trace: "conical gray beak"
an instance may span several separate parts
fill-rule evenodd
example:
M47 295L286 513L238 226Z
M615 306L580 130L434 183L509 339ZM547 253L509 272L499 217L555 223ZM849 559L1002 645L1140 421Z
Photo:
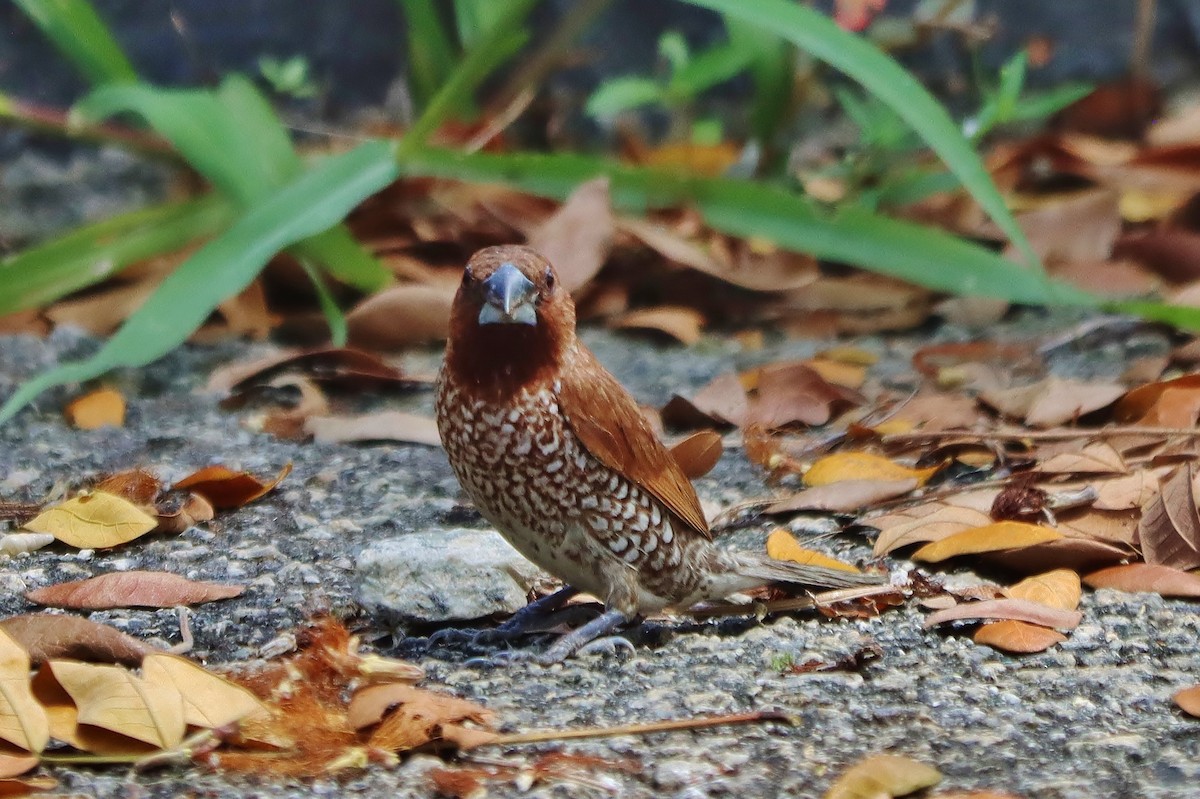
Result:
M534 283L524 276L515 265L506 262L484 281L485 302L479 314L478 321L480 325L493 324L516 324L537 325L536 309L537 289Z

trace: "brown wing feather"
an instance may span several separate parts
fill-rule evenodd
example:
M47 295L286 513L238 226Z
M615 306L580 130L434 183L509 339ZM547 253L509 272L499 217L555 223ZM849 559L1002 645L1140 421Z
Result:
M582 343L577 345L562 369L559 402L569 425L589 452L606 466L623 474L655 498L696 533L712 538L694 488L669 451L659 439L631 396Z

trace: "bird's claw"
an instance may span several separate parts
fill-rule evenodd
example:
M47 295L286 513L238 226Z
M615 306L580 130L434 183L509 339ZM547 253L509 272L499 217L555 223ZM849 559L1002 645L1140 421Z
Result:
M560 663L572 657L606 654L615 655L621 650L625 650L632 656L636 651L632 642L621 636L609 636L591 642L577 649L555 645L544 652L538 653L528 649L514 649L497 652L489 656L469 658L464 665L469 667L496 668L531 662L544 666L548 666Z
M618 636L614 635L594 640L579 648L575 655L582 656L602 654L616 655L620 649L627 651L631 657L637 653L634 644L624 636Z
M437 646L474 643L482 631L460 629L451 627L446 627L433 632L427 639L427 649L432 649Z

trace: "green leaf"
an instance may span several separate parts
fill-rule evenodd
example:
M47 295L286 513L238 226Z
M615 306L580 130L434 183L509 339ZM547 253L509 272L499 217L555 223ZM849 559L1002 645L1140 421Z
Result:
M753 52L742 47L731 44L715 46L695 56L684 66L674 72L669 85L669 91L679 97L689 99L729 79L746 70L753 58Z
M946 111L910 73L864 39L842 30L826 16L792 0L682 0L690 4L714 10L759 26L784 38L849 75L905 119L958 177L967 190L1014 243L1031 266L1040 262L991 179L982 162Z
M487 36L493 33L496 27L505 16L509 0L454 0L455 17L461 45L466 49L472 48Z
M731 44L753 54L749 67L756 87L750 119L754 135L765 144L770 144L783 120L788 114L793 104L792 93L795 72L793 47L781 38L738 19L726 16L724 21Z
M1054 282L991 251L943 232L850 207L833 213L807 198L770 185L725 178L701 178L674 172L622 166L601 159L570 155L499 154L464 154L432 149L411 154L401 166L405 174L507 184L538 195L564 199L578 184L601 175L609 175L614 206L625 211L637 211L686 205L696 209L712 227L731 234L763 238L789 249L856 265L941 291L998 297L1021 303L1095 305L1099 300L1069 285Z
M194 241L212 236L232 222L235 208L218 194L195 200L165 204L118 215L78 229L0 260L0 315L46 305L71 292L99 283L132 264L163 252L177 250Z
M16 0L17 5L76 67L84 77L94 85L136 81L137 75L132 65L88 0Z
M394 180L397 175L394 147L384 142L369 142L341 155L329 157L254 206L222 235L208 244L164 280L158 289L90 359L63 365L24 384L0 409L1 424L49 387L89 379L116 367L145 365L182 343L212 312L220 302L242 290L256 276L268 259L280 250L332 226L362 200Z
M137 114L172 144L188 162L220 191L244 207L251 206L302 172L304 164L294 150L287 132L265 98L250 81L238 75L227 76L217 91L162 89L144 83L109 85L96 90L76 107L74 114L95 121L121 112ZM384 268L356 242L348 230L340 226L295 246L295 254L319 262L330 274L362 290L371 292L386 284L390 277Z
M1093 85L1076 83L1043 92L1029 94L1019 100L1012 110L1011 121L1037 121L1047 118L1091 93L1094 89Z
M589 98L585 109L587 114L595 118L606 118L615 116L624 111L643 106L662 102L665 98L665 88L651 79L631 76L614 78L604 81Z
M423 109L452 72L456 64L456 52L439 14L436 0L397 0L404 13L408 52L409 86L419 109ZM460 106L453 111L466 120L474 115L473 103L468 102L469 98L465 98Z
M668 62L672 74L685 67L690 59L689 47L685 38L680 32L672 30L663 33L660 37L658 43L658 54Z

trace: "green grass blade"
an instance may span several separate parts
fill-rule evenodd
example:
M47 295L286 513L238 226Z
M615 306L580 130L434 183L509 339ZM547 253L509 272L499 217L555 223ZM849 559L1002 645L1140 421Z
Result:
M443 23L434 0L397 0L404 16L408 51L409 85L418 109L423 109L452 72L456 63L456 51ZM473 105L464 99L454 112L468 119L473 113Z
M585 111L590 116L600 118L613 117L627 110L663 101L665 96L665 88L652 79L634 76L627 76L606 80L594 91L587 101Z
M26 383L0 407L1 424L49 387L90 379L116 367L146 365L182 343L222 301L246 287L270 257L281 250L334 225L358 203L396 178L397 172L393 145L372 141L346 153L326 159L249 210L223 234L205 246L168 277L140 309L92 357L84 361L65 364Z
M1040 265L1040 261L1010 212L980 159L941 104L928 93L914 77L893 60L864 39L843 30L825 15L792 0L681 0L759 26L765 33L782 37L840 70L861 84L903 118L940 157L968 191L1019 249L1029 265Z
M176 250L192 242L215 235L232 221L235 211L232 203L217 194L200 199L166 204L129 212L83 227L0 260L0 315L48 304L69 293L101 282L131 264L163 252Z
M778 188L740 180L694 177L681 174L618 165L601 159L575 155L469 154L431 149L412 154L401 168L406 174L435 176L472 181L504 183L543 196L564 199L579 183L600 175L610 176L614 205L629 212L687 204L697 209L711 226L734 235L763 237L785 248L853 264L941 291L998 297L1021 303L1096 304L1098 300L1068 285L1048 281L1039 273L1012 262L991 251L944 232L852 208L832 213L806 198Z
M17 5L76 67L84 77L94 85L136 81L138 77L132 65L88 0L16 0Z

